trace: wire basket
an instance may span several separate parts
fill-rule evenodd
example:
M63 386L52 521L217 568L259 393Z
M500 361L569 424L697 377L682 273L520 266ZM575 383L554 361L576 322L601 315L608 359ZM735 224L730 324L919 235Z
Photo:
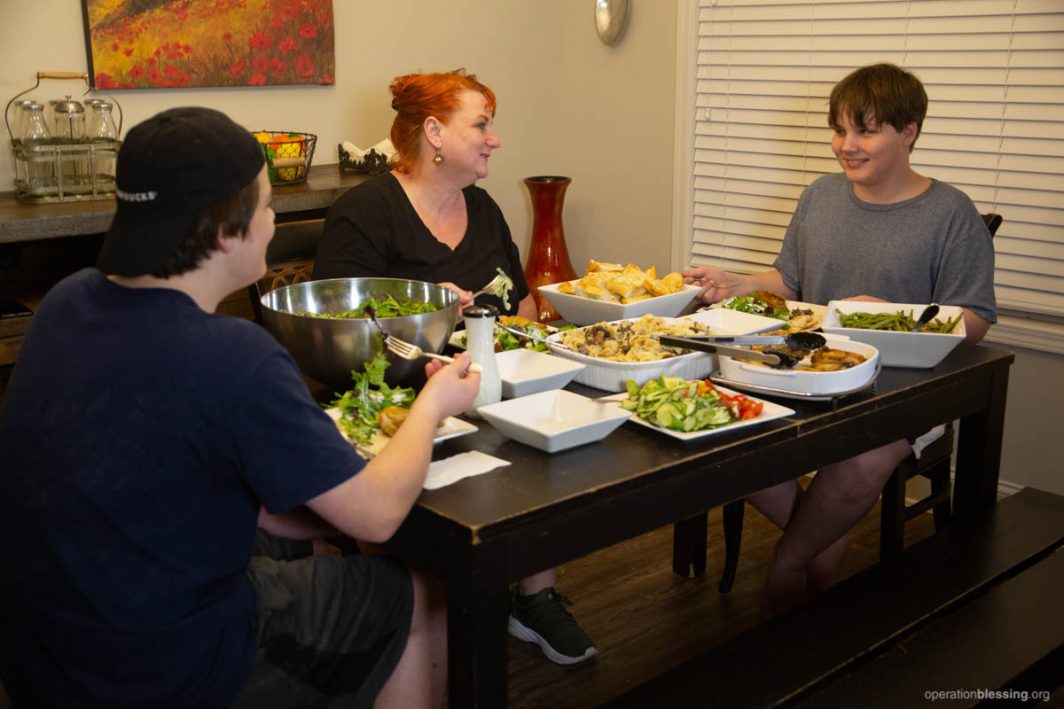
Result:
M316 135L307 133L286 131L259 131L252 133L260 144L267 162L269 179L272 185L300 184L306 181L311 165L316 142Z

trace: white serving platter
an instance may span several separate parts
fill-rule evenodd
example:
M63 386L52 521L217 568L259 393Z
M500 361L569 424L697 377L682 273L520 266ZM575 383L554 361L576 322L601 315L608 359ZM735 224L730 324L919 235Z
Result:
M757 333L780 328L784 321L769 317L746 313L739 311L721 308L709 308L684 316L684 319L696 321L713 329L714 334L725 335L740 335Z
M792 311L796 309L812 311L816 323L810 327L805 329L815 329L820 327L827 312L827 306L813 303L809 303L801 301L785 300L788 309ZM722 300L709 306L709 310L719 310L727 312L734 312L757 317L768 317L766 316L758 316L727 308L722 307ZM767 318L776 322L775 329L780 327L788 321L772 318Z
M761 424L795 414L794 410L771 401L764 400L753 397L748 397L753 401L763 403L762 413L757 417L750 419L737 421L715 428L685 432L659 427L633 414L630 421L676 439L685 441L699 439L718 434L727 433L740 429ZM601 400L621 402L628 398L627 392L603 397ZM730 396L736 395L738 392L718 385L719 391Z
M756 387L758 392L785 395L789 393L796 398L806 398L815 397L832 398L862 390L874 382L879 370L879 354L875 347L861 342L852 341L844 336L826 334L825 338L830 348L854 352L865 356L867 360L856 366L845 370L823 372L773 368L755 364L722 355L718 356L720 368L720 378L729 385L752 391Z
M828 401L845 397L865 390L874 385L879 372L881 368L877 368L875 376L851 390L841 391L831 394L817 394L806 392L794 391L747 383L733 381L720 375L720 371L712 373L709 377L714 383L743 390L752 393L798 400L817 401Z
M466 344L467 331L464 329L453 331L447 343L457 349L467 349ZM557 327L546 325L547 334L551 334L558 331ZM528 343L532 340L517 338L523 342ZM541 336L546 338L546 334ZM525 349L531 349L529 346ZM495 345L498 346L497 340ZM496 334L499 332L496 329Z

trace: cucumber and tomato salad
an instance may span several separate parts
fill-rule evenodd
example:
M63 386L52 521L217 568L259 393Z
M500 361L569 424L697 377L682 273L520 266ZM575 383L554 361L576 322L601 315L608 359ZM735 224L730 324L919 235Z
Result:
M720 427L739 421L755 418L761 415L763 402L755 401L742 394L729 395L719 391L710 380L689 381L682 378L663 375L648 382L641 387L632 380L627 381L628 398L620 405L642 419L659 427L677 431L688 432Z

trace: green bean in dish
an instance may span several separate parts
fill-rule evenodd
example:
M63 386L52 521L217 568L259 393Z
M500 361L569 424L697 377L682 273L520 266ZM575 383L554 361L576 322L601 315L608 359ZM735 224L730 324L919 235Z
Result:
M849 313L838 312L839 321L841 326L847 328L880 330L887 331L910 332L916 323L913 313L900 310L893 313L889 312L877 313L857 312ZM944 321L936 318L918 330L924 333L947 334L952 333L962 318L962 314Z

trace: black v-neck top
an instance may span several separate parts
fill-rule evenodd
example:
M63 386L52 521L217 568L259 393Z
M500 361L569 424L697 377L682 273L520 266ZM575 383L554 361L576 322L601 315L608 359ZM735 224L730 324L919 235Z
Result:
M348 191L328 211L312 274L315 279L346 277L399 277L439 283L449 280L465 290L476 290L491 282L500 267L514 281L509 310L504 310L500 299L493 296L478 296L477 303L495 305L503 313L516 313L519 302L529 294L518 251L501 210L485 190L473 185L463 189L468 218L465 236L453 251L435 238L419 217L398 180L390 172L373 177Z

